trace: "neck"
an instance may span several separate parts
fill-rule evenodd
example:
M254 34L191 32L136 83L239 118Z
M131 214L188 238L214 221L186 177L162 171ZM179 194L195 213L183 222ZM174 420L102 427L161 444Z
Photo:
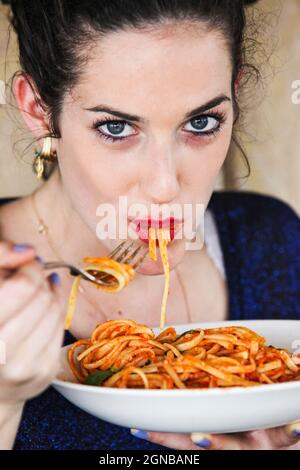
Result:
M46 245L48 240L53 247L48 246L49 250L55 251L63 260L73 263L80 263L83 257L90 253L93 256L101 256L105 254L106 250L96 236L84 222L74 208L69 198L64 189L58 169L43 186L37 190L34 196L35 206L39 216L48 229L48 236L44 236Z

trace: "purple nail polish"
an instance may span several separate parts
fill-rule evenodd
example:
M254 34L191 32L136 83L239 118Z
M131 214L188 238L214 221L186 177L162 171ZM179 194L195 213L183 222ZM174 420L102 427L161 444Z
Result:
M197 442L195 442L193 443L199 447L206 449L210 448L211 446L211 442L208 438L204 438Z
M27 251L33 248L31 247L33 246L26 244L17 244L13 246L13 251L20 253Z
M131 429L131 434L135 437L136 437L140 439L147 440L149 439L149 434L146 432L141 430L135 429Z
M55 272L50 274L49 279L52 284L56 286L59 286L61 283L60 277L58 273Z
M212 444L212 442L211 438L209 434L199 433L195 433L191 434L191 439L195 445L203 449L207 449L211 448Z

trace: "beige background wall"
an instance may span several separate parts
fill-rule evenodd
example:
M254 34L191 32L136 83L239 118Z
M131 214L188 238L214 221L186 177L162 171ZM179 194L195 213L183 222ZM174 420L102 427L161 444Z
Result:
M241 163L241 159L234 154L228 158L224 173L216 187L236 188L246 190L252 190L277 196L289 203L300 213L300 186L298 182L300 175L300 105L293 104L291 99L292 91L292 82L300 79L300 0L261 0L260 7L267 11L275 10L276 14L272 20L272 31L270 41L277 42L276 53L273 59L273 75L266 80L268 87L264 92L264 101L256 111L251 113L248 118L246 142L245 146L252 168L252 173L248 181L239 181L234 178L245 173L245 169ZM33 150L22 156L22 150L29 141L20 142L15 150L13 144L25 135L20 132L20 124L15 123L16 118L12 119L11 112L7 105L0 105L0 197L21 195L30 192L35 187L36 182L30 166ZM4 62L7 40L6 7L0 5L0 80L4 80ZM13 39L9 51L7 77L17 68L16 55L16 50Z
M245 170L240 164L240 159L235 156L228 158L225 174L226 187L257 191L274 195L288 202L300 213L300 105L292 104L292 82L300 79L300 0L261 0L258 7L266 12L266 27L268 34L265 55L276 46L276 50L273 54L269 65L263 71L266 75L263 81L267 87L263 92L264 98L258 109L250 114L247 120L249 124L244 128L247 132L244 146L248 155L252 169L251 177L245 182L234 180L234 175L243 175Z
M13 107L8 105L0 104L0 197L6 197L23 195L32 191L36 184L36 180L30 165L30 155L23 156L23 151L30 140L30 133L24 131L20 117L13 111ZM12 36L8 53L6 57L8 38L8 24L6 19L8 10L6 6L0 5L0 79L3 83L6 77L8 79L18 69L17 54L17 50L13 34ZM21 141L25 134L28 138L25 142ZM0 97L0 103L4 101L4 97ZM16 145L17 141L21 143ZM8 90L6 95L9 96Z

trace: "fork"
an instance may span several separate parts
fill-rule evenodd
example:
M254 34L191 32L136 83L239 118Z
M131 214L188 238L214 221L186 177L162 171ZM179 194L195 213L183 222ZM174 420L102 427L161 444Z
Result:
M135 270L145 259L148 253L148 249L147 248L143 254L142 245L133 250L134 242L128 245L129 244L125 241L117 246L108 256L109 258L121 263L125 264L129 264L136 260L132 266ZM86 280L98 285L105 286L107 285L112 286L111 280L113 277L105 273L100 274L100 279L91 274L83 269L77 267L69 263L62 261L56 261L52 262L46 262L42 264L45 269L55 269L64 268L69 269L70 274L73 276L81 276ZM136 258L139 253L142 253L140 257Z

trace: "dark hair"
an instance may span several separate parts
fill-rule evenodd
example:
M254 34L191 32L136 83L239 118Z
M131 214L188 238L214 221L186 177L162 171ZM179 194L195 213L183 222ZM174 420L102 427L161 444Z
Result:
M90 47L86 47L106 33L130 27L141 29L168 20L181 21L188 20L204 22L208 27L222 32L228 44L232 60L232 81L236 120L239 115L239 108L234 88L234 84L241 70L249 68L245 56L244 38L246 22L245 5L255 2L249 0L105 0L11 0L11 23L18 37L21 72L29 76L37 92L36 99L48 114L51 136L60 138L59 120L65 95L78 81L88 58ZM250 175L250 166L244 153L248 169Z

